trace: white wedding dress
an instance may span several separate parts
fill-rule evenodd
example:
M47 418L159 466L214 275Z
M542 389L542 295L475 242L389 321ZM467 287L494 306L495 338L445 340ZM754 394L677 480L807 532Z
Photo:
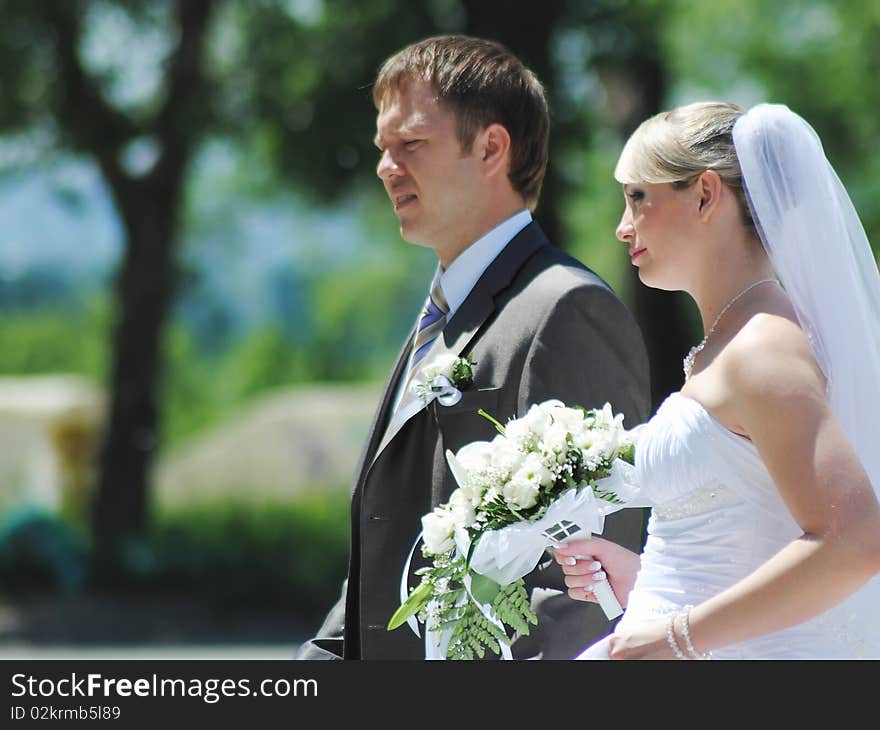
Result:
M653 507L640 569L619 627L665 618L689 604L696 605L741 580L803 532L786 507L753 443L722 426L698 401L673 392L650 421L639 429L635 477L643 495ZM811 620L788 629L714 651L715 658L758 659L850 658L877 655L876 646L866 644L863 629L874 617L865 615L864 593L857 604L846 602ZM607 638L578 655L578 659L607 658ZM875 604L875 613L880 613L880 604Z

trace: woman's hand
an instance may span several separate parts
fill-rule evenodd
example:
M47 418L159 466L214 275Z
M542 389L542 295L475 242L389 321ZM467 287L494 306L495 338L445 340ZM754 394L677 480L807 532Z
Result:
M593 592L593 583L607 579L621 606L625 607L640 566L640 556L616 543L597 537L587 539L575 540L568 542L554 550L556 560L562 567L569 596L576 600L597 602Z
M632 629L616 630L609 638L609 658L614 660L657 659L677 659L667 639L667 632L668 620L663 620L640 624ZM675 639L684 652L684 645L680 630L680 621L676 619L675 628Z

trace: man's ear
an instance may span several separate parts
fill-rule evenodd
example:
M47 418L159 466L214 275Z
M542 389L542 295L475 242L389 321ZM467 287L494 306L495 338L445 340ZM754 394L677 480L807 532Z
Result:
M478 137L478 153L483 164L484 170L487 175L494 175L500 172L506 173L509 161L510 145L510 136L506 128L502 124L495 123L488 126Z
M713 170L708 170L700 174L700 175L694 184L698 195L700 219L707 220L712 216L719 205L722 192L723 182L718 174Z

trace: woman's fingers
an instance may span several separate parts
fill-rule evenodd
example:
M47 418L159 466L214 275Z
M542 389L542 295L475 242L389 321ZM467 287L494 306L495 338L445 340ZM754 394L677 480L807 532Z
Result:
M562 570L565 575L583 575L595 572L602 569L602 564L594 560L590 557L576 560L571 564L562 563Z
M565 558L570 557L593 555L595 550L600 543L597 539L589 538L591 539L582 539L569 541L555 548L554 551L558 561Z
M575 587L581 587L590 586L607 578L605 572L601 570L600 567L589 570L585 570L576 574L566 572L564 578L566 586L570 588ZM593 564L598 565L598 563Z

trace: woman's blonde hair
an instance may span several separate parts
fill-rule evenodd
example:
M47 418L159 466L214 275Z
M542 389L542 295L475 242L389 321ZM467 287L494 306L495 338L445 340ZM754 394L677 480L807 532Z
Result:
M743 224L754 230L754 226L743 187L742 174L734 146L732 133L734 124L745 110L734 104L722 102L697 102L660 113L644 121L628 139L615 168L614 178L622 184L649 183L670 183L679 188L690 186L703 171L713 170L734 193L741 207Z

